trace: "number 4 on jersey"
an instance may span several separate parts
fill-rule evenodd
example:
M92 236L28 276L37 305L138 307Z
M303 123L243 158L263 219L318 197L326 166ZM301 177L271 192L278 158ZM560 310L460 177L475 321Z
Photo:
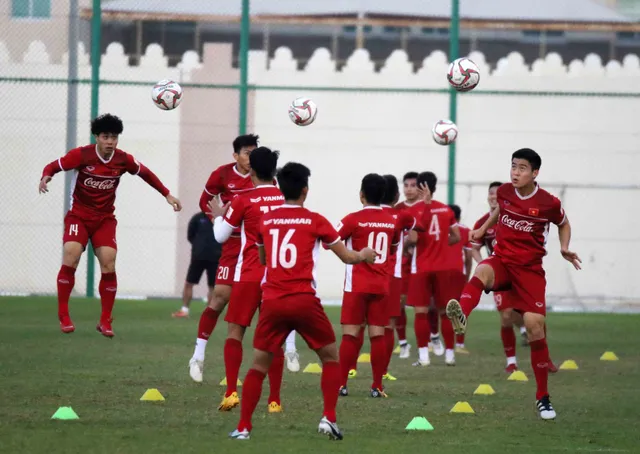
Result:
M435 236L436 241L440 241L440 235L441 231L439 225L438 217L437 216L433 216L430 223L428 231L428 235Z

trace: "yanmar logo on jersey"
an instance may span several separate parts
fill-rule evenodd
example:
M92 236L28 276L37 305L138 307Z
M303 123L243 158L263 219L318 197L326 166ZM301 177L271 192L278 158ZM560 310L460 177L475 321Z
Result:
M501 219L501 223L517 231L528 232L533 232L534 223L529 221L523 220L518 221L510 218L507 214L504 214Z
M275 219L269 219L264 221L264 225L311 225L312 222L311 219L305 218L292 218L286 219L279 218Z
M357 224L361 227L366 228L384 228L395 229L395 225L390 223L382 223L370 222L366 222L364 223L360 222Z
M104 190L109 190L115 187L116 180L112 179L108 179L99 181L90 177L84 180L84 185L95 189Z
M250 198L250 202L253 203L258 203L262 201L269 202L279 201L284 200L284 196L282 195L278 195L280 196L266 196L258 197L254 199Z

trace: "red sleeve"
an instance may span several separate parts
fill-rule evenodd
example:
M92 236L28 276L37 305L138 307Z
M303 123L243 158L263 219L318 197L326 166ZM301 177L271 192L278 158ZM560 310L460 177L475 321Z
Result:
M339 235L342 240L345 240L352 236L354 228L353 221L352 223L351 215L348 215L340 221L336 228Z
M137 175L148 184L155 189L165 197L171 192L166 188L158 177L149 169L141 163L136 160L132 155L128 154L126 156L126 169L130 174Z
M256 238L256 245L259 246L263 246L264 244L264 242L262 232L262 226L263 228L262 219L261 221L258 230Z
M420 231L424 229L419 226L416 218L409 213L405 211L400 213L401 219L402 230L415 230Z
M455 215L452 209L450 207L447 212L447 214L449 218L448 223L449 221L449 227L453 226L457 224L457 219L456 221Z
M82 165L82 155L81 148L76 148L71 150L64 156L47 164L43 170L41 179L46 176L51 177L61 171L67 171L76 169Z
M566 220L566 215L561 202L558 198L552 196L552 203L548 218L553 224L558 225L562 225Z
M341 236L331 224L327 219L320 215L317 215L316 230L316 234L319 239L326 245L332 245L341 240Z
M221 167L212 172L206 183L199 202L199 206L202 212L205 213L207 212L207 205L212 198L216 195L220 194L223 190L222 185L222 175Z
M469 236L470 230L466 227L462 226L460 227L461 239L461 244L464 246L462 247L468 249L472 248L472 244L470 241Z
M246 204L244 202L245 198L236 196L232 201L229 207L225 216L225 221L234 228L238 228L241 224L243 219L246 208Z
M401 239L403 234L403 231L399 229L395 228L392 240L392 246L396 246L399 245Z

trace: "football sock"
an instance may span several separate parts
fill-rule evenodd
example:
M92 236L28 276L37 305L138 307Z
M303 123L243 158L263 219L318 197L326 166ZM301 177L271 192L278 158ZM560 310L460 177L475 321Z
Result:
M241 416L237 428L240 432L245 429L251 432L252 428L252 416L260 399L265 374L255 369L250 369L247 373L243 386L243 390L241 404Z
M481 295L484 290L484 285L480 279L474 276L470 281L466 283L461 296L460 300L460 304L465 315L468 316L471 312L478 304L480 300Z
M439 334L438 318L439 316L438 311L434 308L429 308L427 313L430 332L431 336L435 336Z
M286 341L286 352L288 353L292 352L296 352L296 347L295 343L296 339L296 333L297 332L293 331L287 336Z
M388 368L392 357L395 344L395 340L394 331L392 328L385 328L385 332L384 337L385 337L386 353L387 354L386 359L386 363L384 369L385 375L388 371Z
M454 349L455 343L455 336L451 322L447 317L445 313L440 314L441 321L441 325L442 335L444 343L446 349Z
M323 368L321 378L321 386L324 402L324 406L323 415L331 422L336 422L336 409L340 385L340 363L333 361L323 363Z
M237 392L237 383L240 367L242 362L243 350L242 343L235 339L227 338L224 347L224 356L225 370L227 382L227 389L224 396L227 397L234 392Z
M414 327L418 348L428 347L429 339L430 338L428 317L426 313L416 313L414 321Z
M406 342L406 325L407 321L405 308L402 306L400 316L396 320L396 331L397 335L400 345L404 345Z
M359 349L358 348L358 339L351 335L343 334L339 354L339 363L341 366L341 380L339 384L345 387L347 383L349 370L353 369L352 365L356 363Z
M536 400L540 400L543 396L548 395L548 377L549 369L548 371L549 354L546 339L542 339L530 342L530 353L531 363L534 373L537 387L536 396Z
M507 358L516 356L516 339L514 331L512 327L501 327L501 337L504 349L505 355Z
M220 314L209 306L207 306L202 313L200 319L198 327L198 339L208 340L210 336L216 325L218 318Z
M379 335L370 338L371 350L371 365L373 378L373 382L371 388L382 390L382 377L385 371L387 352L386 343L384 335Z
M355 337L357 342L356 345L357 350L355 356L354 355L352 361L350 364L349 370L357 370L357 359L362 349L364 342L365 327L361 327L359 334Z
M111 317L117 291L117 279L115 271L110 273L102 273L101 279L99 285L99 292L101 299L102 312L101 315L101 320L109 320Z
M69 311L68 305L70 296L75 283L75 268L64 265L62 265L59 271L57 278L58 309L59 316L68 315Z
M276 354L275 352L270 368L269 368L268 372L270 391L268 403L275 402L279 405L281 404L280 393L283 378L284 358L284 353L281 347Z
M456 335L456 345L462 347L464 347L465 341L465 334L458 334L460 335Z

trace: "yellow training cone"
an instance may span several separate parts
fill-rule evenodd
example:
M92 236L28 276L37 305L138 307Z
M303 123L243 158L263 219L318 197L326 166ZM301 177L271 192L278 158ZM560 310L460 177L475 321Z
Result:
M495 392L491 385L487 384L480 384L474 392L474 394L479 395L491 395L495 394Z
M303 373L320 373L323 371L322 370L321 366L317 363L311 363L307 365L303 371Z
M151 389L147 389L147 390L140 399L142 401L165 401L165 399L162 395L158 390L158 389L153 388Z
M366 353L364 353L360 355L357 360L358 363L370 363L370 354Z
M566 360L560 365L559 369L564 370L576 370L579 368L578 367L577 363L573 360Z
M508 378L508 380L515 381L528 381L528 379L524 372L520 371L514 371Z
M227 385L227 381L226 376L219 384L222 386L226 386ZM240 379L237 379L237 386L242 386L242 383Z
M610 351L606 351L600 358L600 360L607 361L616 361L619 359L615 353Z
M401 350L401 348L402 347L398 346L394 349L393 353L395 354L399 354Z
M454 406L450 411L450 413L467 413L471 414L475 413L474 411L468 402L457 402Z

